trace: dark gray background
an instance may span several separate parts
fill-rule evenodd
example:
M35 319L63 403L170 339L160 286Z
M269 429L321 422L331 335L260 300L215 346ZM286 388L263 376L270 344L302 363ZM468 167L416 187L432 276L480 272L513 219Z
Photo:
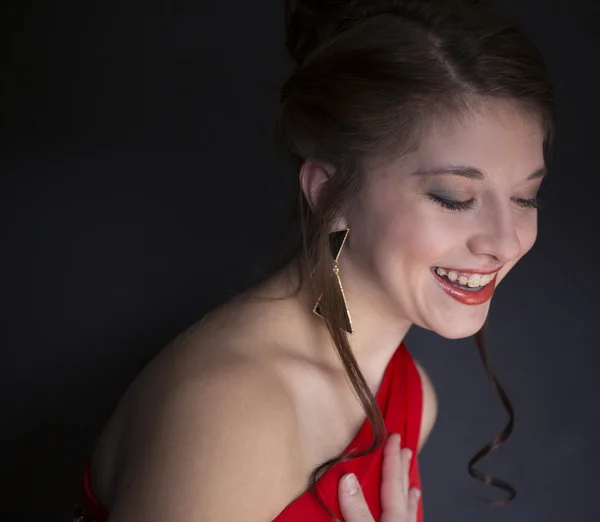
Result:
M0 203L2 304L0 383L1 463L0 513L5 521L67 520L76 501L84 461L116 402L136 374L169 340L212 307L255 281L270 265L283 240L293 237L283 226L295 201L294 178L274 149L271 130L280 86L290 69L283 45L282 2L203 0L199 2L104 2L6 7L2 15ZM556 82L560 107L560 126L547 180L542 190L538 244L497 290L489 318L489 350L493 368L516 408L514 435L478 467L516 487L519 496L506 508L489 508L475 500L479 494L498 499L502 492L473 480L467 473L467 461L506 426L507 417L486 376L472 339L449 341L414 328L406 339L410 349L428 370L438 390L440 409L437 424L420 458L427 522L530 521L534 522L599 521L598 490L600 483L597 328L600 319L598 239L600 185L597 168L600 109L600 4L595 0L513 0L504 2L543 51Z

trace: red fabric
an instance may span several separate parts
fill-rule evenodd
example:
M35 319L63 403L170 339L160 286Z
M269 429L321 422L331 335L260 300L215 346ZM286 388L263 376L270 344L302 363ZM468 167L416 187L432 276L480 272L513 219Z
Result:
M411 447L414 453L410 470L410 487L421 487L417 453L422 407L422 391L420 377L413 360L405 345L401 343L387 365L380 387L376 395L376 401L382 412L388 434L399 432L402 438L401 447ZM381 468L384 443L377 450L365 456L355 458L337 464L320 477L316 484L321 499L338 519L343 520L340 512L338 498L338 483L342 475L351 471L357 476L374 520L379 521L381 516L380 490L381 482ZM331 522L331 518L310 492L308 489L289 504L272 522L297 522L309 520L313 522ZM84 472L81 504L86 515L91 516L98 522L107 522L108 512L95 498L90 486L90 459L88 458ZM362 450L367 448L372 441L373 433L369 422L366 418L357 434L344 451L345 454L357 449ZM423 496L419 502L418 522L423 522Z
M96 521L94 522L107 522L109 514L107 510L95 497L91 487L91 456L89 456L85 464L81 492L81 499L80 504L86 517L87 521L89 516Z
M422 390L419 375L413 360L405 345L401 343L389 362L375 398L384 418L388 434L401 433L401 447L410 447L414 453L409 473L410 487L421 487L417 453L422 407ZM375 521L379 521L381 517L380 489L381 483L381 469L384 443L377 450L367 455L336 464L323 475L315 485L321 499L336 517L343 521L339 507L338 494L338 484L343 474L351 472L357 476L367 503ZM308 490L292 501L272 522L296 522L309 520L313 522L331 522L331 518ZM361 450L365 449L372 443L373 431L367 418L352 441L346 448L342 454L351 453L356 446ZM422 496L419 502L418 522L423 522Z

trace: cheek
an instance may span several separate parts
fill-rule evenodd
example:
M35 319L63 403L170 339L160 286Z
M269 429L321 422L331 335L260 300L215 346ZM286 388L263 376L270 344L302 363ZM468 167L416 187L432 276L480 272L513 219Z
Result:
M435 264L443 253L447 251L456 240L456 232L450 225L449 220L444 220L442 215L437 215L426 207L419 205L407 205L386 213L386 219L381 223L382 231L379 235L380 243L377 247L386 264L398 266L404 271L423 270Z
M365 200L365 205L357 216L354 225L361 245L356 248L363 264L378 272L393 274L411 273L414 281L415 272L428 273L429 267L439 263L448 251L455 250L458 244L462 244L468 232L461 223L460 216L441 211L434 203L428 201L412 187L398 187L384 183L372 185Z
M522 220L518 225L517 233L521 247L521 253L519 259L527 253L534 246L537 236L537 213L533 212L532 215Z
M504 267L497 276L497 285L521 259L524 256L529 252L534 245L537 238L537 215L528 220L524 220L519 225L517 232L521 249L520 252L519 257Z

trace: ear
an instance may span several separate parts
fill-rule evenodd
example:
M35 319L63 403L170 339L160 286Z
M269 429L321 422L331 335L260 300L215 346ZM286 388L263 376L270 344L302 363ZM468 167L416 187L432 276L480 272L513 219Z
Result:
M319 160L313 159L309 159L304 161L300 169L299 174L300 187L311 209L314 210L318 201L323 187L329 178L335 174L335 167L329 163Z

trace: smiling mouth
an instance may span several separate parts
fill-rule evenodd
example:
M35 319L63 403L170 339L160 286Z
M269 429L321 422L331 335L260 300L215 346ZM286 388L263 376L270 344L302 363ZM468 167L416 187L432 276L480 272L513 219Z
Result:
M453 286L467 291L476 292L480 291L492 282L495 278L498 272L497 271L489 274L485 274L466 272L438 267L432 267L432 270L441 278L447 281Z
M444 292L455 300L466 305L479 305L491 299L494 292L496 282L496 278L498 271L486 274L468 272L440 267L431 267L431 271L436 281Z

